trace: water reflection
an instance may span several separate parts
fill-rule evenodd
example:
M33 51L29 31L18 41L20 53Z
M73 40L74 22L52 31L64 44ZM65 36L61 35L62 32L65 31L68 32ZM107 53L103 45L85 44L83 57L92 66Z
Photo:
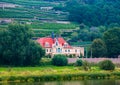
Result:
M0 85L120 85L120 80L86 80L84 81L61 81L47 82L42 82L28 83L0 83Z

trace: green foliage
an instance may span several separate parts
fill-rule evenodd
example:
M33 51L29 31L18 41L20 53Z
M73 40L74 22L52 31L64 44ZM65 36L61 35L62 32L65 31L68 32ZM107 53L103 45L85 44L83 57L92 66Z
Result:
M86 26L83 24L85 26L81 26L80 24L80 28L75 31L77 32L72 32L71 35L71 41L74 42L78 42L78 40L81 41L92 41L97 38L101 38L102 37L102 33L105 31L103 27L103 30L101 30L101 27L90 27ZM75 34L76 34L76 35L75 36Z
M118 57L118 56L120 53L120 28L113 28L115 29L111 29L105 32L103 36L104 41L107 47L108 53L108 57Z
M66 7L65 7L68 12L70 13L69 18L69 20L81 23L83 23L89 26L95 26L106 25L110 25L112 23L118 23L120 26L120 21L119 23L120 18L119 13L120 15L120 11L118 11L119 9L120 2L119 0L113 1L109 0L111 1L107 0L99 0L101 1L97 0L70 0L66 3Z
M101 61L99 64L99 67L103 70L114 70L115 69L115 65L111 62L113 61L107 60L103 60L105 61Z
M75 64L77 66L82 66L83 65L83 61L79 59L78 59Z
M40 45L40 44L33 42L35 41L30 41L28 46L26 48L26 57L24 61L24 65L26 66L30 65L28 66L33 66L41 64L39 62L41 59L45 54L45 52Z
M43 58L40 60L40 64L41 66L52 65L51 58Z
M16 24L12 24L6 29L0 29L0 65L10 65L17 66L32 65L32 66L34 65L38 65L39 61L44 54L45 53L43 49L38 44L33 41L31 41L32 35L33 34L31 30L30 30L28 26L24 25Z
M68 63L67 57L64 55L55 55L52 59L52 64L58 66L66 66Z
M107 49L105 44L104 41L103 41L100 39L95 39L92 43L91 47L90 48L91 50L89 52L92 50L92 57L97 57L97 58L101 57L105 57L107 53Z
M99 67L92 67L90 71L87 72L82 69L79 68L81 67L67 66L42 66L40 67L14 67L10 68L6 67L0 67L0 74L1 72L0 78L0 82L28 82L34 82L49 81L53 81L58 80L62 81L67 80L80 80L97 79L119 79L120 77L120 75L119 68L118 68L114 71L107 72L107 71L100 70ZM7 70L10 69L11 69L11 71Z
M91 69L90 63L87 61L83 61L83 68L86 72L87 71Z

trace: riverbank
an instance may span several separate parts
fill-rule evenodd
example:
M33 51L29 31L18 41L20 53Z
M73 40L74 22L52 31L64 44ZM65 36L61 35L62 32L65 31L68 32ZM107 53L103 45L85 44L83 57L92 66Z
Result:
M120 79L120 68L117 68L113 71L104 71L99 69L99 67L91 67L91 70L87 71L85 71L81 68L83 67L66 66L62 67L50 66L44 66L39 67L16 67L10 68L0 67L0 82L11 82L9 81L16 82L26 82L43 81L53 81L58 80L56 81L67 80L82 80L99 79Z

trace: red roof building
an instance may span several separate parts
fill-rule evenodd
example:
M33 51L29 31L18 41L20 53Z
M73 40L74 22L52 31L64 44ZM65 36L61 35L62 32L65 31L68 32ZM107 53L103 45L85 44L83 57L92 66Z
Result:
M45 50L46 51L46 55L50 54L52 56L56 54L62 54L69 55L73 55L80 56L81 53L84 57L84 48L82 47L73 47L68 44L62 37L55 38L49 37L44 37L42 38L38 38L37 41Z

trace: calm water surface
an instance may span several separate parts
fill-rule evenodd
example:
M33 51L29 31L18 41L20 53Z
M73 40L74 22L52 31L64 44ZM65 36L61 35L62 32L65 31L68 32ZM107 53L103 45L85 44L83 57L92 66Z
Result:
M61 81L47 82L42 82L28 83L0 83L0 85L120 85L120 80L86 80L84 81Z

